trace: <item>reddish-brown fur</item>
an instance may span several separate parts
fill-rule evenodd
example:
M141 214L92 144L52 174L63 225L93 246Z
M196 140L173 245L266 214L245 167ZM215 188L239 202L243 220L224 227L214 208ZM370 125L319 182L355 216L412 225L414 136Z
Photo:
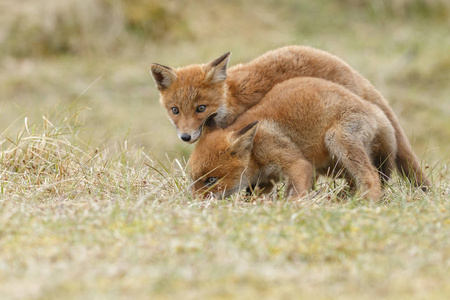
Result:
M394 156L397 150L394 129L384 113L376 106L365 101L341 86L325 80L314 78L294 78L276 85L260 103L238 117L232 125L224 129L207 124L190 158L191 175L194 181L193 189L196 194L200 194L208 190L217 195L227 195L247 186L259 186L270 190L272 181L278 181L281 174L288 178L287 194L296 198L302 197L311 186L314 170L320 174L326 174L331 169L339 170L343 168L347 177L354 179L360 189L369 200L378 201L381 195L381 185L376 166L380 167L388 178L394 165ZM219 181L214 185L208 186L207 181L215 177ZM279 104L278 108L273 110L273 103Z
M225 127L233 123L238 116L259 102L274 85L289 79L297 77L312 77L321 78L342 85L363 99L376 105L385 113L394 128L398 147L396 155L396 164L399 171L404 173L413 183L424 188L431 185L421 169L419 161L412 151L410 144L394 113L382 95L360 74L354 70L345 62L329 53L305 46L287 46L267 53L246 64L241 64L227 69L229 53L206 65L192 65L175 70L171 68L152 63L152 74L161 95L160 101L168 111L171 120L177 128L179 137L187 136L190 140L184 139L189 142L195 142L200 136L202 123L210 113L218 112L216 120L220 126ZM276 112L280 105L273 102L271 111ZM175 106L180 112L176 115L172 114L171 110ZM196 111L201 104L207 108L201 112Z

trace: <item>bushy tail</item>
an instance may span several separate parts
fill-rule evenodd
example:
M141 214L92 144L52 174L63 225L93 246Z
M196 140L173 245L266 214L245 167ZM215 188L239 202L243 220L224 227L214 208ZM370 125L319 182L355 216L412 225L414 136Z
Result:
M373 103L382 109L391 123L395 131L395 135L397 146L396 166L399 172L407 178L414 185L422 188L422 190L426 191L431 187L431 183L422 171L418 158L413 152L410 144L404 131L401 127L397 118L387 101L383 97L367 80L366 82L366 87L364 99Z
M397 122L397 126L394 126L396 133L396 138L398 146L396 161L397 168L399 172L405 176L416 186L420 186L422 190L427 191L431 187L431 183L423 172L420 165L419 161L417 157L413 152L404 132Z

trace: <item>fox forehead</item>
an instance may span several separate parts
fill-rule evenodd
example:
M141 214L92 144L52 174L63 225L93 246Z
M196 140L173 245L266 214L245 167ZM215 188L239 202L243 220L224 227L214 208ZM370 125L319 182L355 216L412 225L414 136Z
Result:
M224 88L222 84L218 83L212 84L206 81L205 80L206 74L202 66L188 66L177 70L176 69L177 80L168 88L161 92L161 100L163 105L168 109L175 106L179 108L182 111L189 111L196 108L199 105L219 106L225 100L221 98L224 94Z
M191 174L194 179L196 179L209 174L220 172L223 167L229 165L232 160L227 150L229 143L227 135L221 129L210 133L200 139L191 156L190 161Z
M175 71L177 76L177 83L192 85L200 83L205 81L206 75L203 65L192 65L180 68L179 68Z

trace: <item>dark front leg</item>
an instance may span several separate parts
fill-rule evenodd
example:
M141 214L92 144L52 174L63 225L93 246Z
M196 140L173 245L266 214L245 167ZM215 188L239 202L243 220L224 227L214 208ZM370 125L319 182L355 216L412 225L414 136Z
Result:
M273 191L274 185L272 181L268 181L268 182L259 183L257 184L253 184L246 189L246 195L248 196L255 195L259 196L261 195L268 194Z

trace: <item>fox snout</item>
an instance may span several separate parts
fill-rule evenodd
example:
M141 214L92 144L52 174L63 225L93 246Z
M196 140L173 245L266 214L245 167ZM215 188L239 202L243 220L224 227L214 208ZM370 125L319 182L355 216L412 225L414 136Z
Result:
M180 139L186 142L189 142L191 139L191 135L186 133L182 133L180 137Z
M201 134L201 128L198 129L192 132L184 132L178 131L178 136L181 140L185 142L192 143L196 142L199 138Z

